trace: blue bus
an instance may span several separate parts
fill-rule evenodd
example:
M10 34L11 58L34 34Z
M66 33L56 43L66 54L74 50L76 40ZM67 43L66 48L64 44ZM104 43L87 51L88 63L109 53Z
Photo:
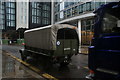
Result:
M103 5L94 12L96 15L94 29L94 37L93 37L91 46L89 47L88 62L88 66L90 70L90 75L86 76L89 79L94 79L94 80L98 79L107 80L107 79L111 80L120 80L120 2L112 2L105 5Z

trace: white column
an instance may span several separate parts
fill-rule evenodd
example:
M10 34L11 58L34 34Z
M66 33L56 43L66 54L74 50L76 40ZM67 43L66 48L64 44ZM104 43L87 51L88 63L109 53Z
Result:
M81 52L81 20L78 20L78 30L79 42L79 52Z

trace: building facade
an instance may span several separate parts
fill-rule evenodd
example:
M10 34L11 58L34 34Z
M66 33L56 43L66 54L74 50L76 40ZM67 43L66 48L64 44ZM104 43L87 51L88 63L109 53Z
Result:
M24 0L19 1L21 2L17 2L17 6L16 4L17 8L16 7L17 14L16 24L17 24L16 30L20 28L28 28L29 24L28 26L29 22L29 18L28 20L29 16L29 0L24 1Z
M16 2L14 2L14 0L7 2L0 2L1 6L0 4L0 16L1 14L0 19L0 28L4 30L15 30L16 28Z
M40 27L48 25L52 24L51 23L51 2L30 2L29 5L29 26L30 30L32 28Z
M32 2L31 0L31 2L28 0L24 1L24 0L17 1L13 0L11 0L4 2L0 1L0 29L5 30L16 30L20 28L26 28L30 29L33 28L40 27L44 26L52 24L51 23L51 2Z
M0 6L1 4L0 9L0 29L4 29L5 27L5 12L4 7L5 9L4 4L1 0L0 2Z
M89 0L85 2L82 1L81 3L81 0L75 0L74 2L70 2L66 0L60 0L60 2L55 2L54 5L55 9L54 10L54 15L55 15L54 19L54 23L56 24L61 23L65 23L73 25L77 27L78 27L78 32L80 41L80 45L87 45L87 46L91 44L91 40L93 36L94 32L93 34L94 17L95 14L93 14L93 10L94 11L100 7L102 5L107 3L106 0L102 0L101 2L96 2L96 0Z

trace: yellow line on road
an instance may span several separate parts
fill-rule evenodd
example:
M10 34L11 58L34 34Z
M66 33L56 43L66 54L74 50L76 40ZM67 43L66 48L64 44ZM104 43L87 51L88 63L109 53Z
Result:
M34 71L38 73L42 72L40 70L40 69L37 68L27 63L16 57L8 53L3 53L11 57L21 63L28 67ZM47 79L50 80L58 80L58 79L46 73L43 73L42 76Z
M48 78L54 80L59 80L54 77L46 73L45 73L41 75L46 78Z

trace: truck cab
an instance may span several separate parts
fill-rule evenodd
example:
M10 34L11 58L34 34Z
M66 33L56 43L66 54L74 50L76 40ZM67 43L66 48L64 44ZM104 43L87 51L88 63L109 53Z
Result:
M105 5L102 5L99 9L95 11L96 16L94 28L94 36L92 40L92 44L89 48L88 62L88 66L91 72L89 76L91 76L91 79L103 79L101 80L107 79L111 79L116 80L120 79L120 2L113 2Z

